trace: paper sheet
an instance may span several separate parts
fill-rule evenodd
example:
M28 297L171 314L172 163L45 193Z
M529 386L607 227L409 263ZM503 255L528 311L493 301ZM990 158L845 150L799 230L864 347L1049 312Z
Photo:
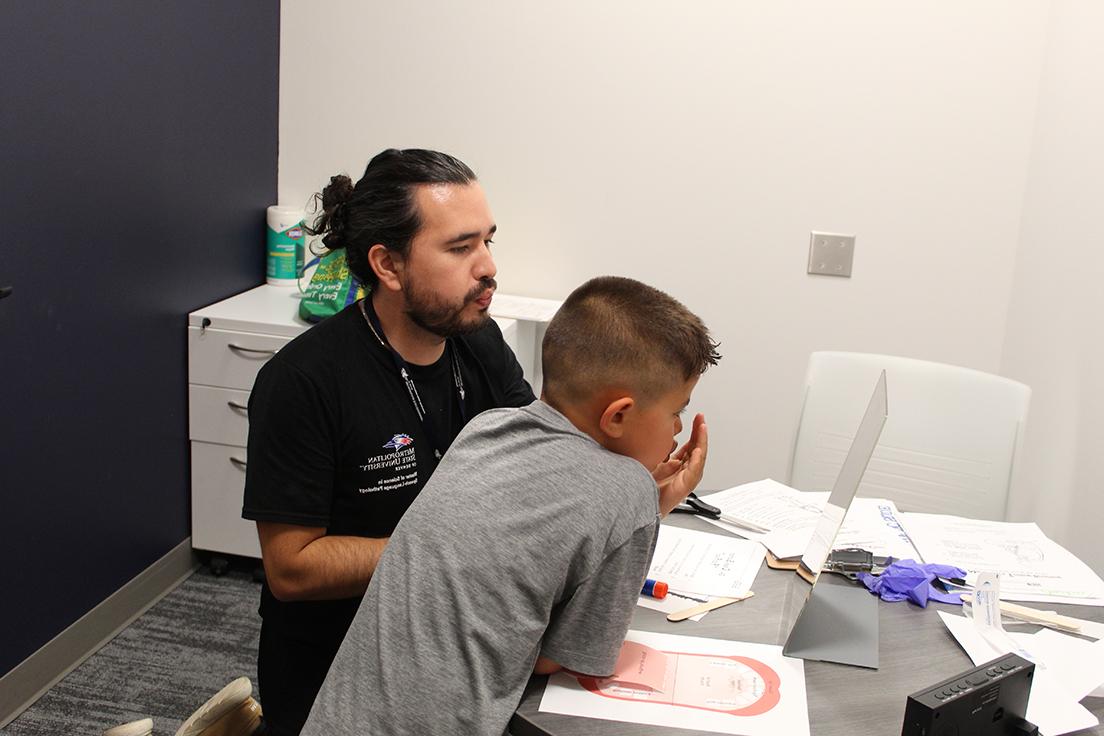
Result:
M819 517L823 506L828 497L828 493L803 493L771 479L765 479L730 488L707 496L701 499L721 509L723 514L730 515L771 531L796 531L811 528ZM745 534L739 527L730 527L738 533ZM723 523L717 523L721 527L730 528Z
M748 593L760 568L765 554L762 546L751 541L715 534L665 525L661 525L655 551L647 577L667 583L670 589L691 594L698 594L708 597L737 597ZM690 602L684 608L694 604Z
M946 515L904 513L900 515L917 549L927 562L955 565L967 571L966 583L973 585L979 572L990 571L999 573L1001 578L1001 599L1009 601L1028 601L1104 605L1104 581L1077 557L1047 537L1036 524L976 520Z
M1044 661L1067 691L1079 700L1087 696L1104 697L1104 640L1093 642L1045 628L1033 634L1013 633L1009 635L1030 652Z
M1089 621L1078 618L1081 628L1079 634L1099 640L1104 639L1104 622Z
M539 707L541 711L644 724L749 736L809 736L809 722L802 660L782 656L781 647L703 638L629 631L626 641L645 647L656 657L665 658L664 683L660 690L629 687L608 679L578 678L561 672L550 677ZM639 659L641 649L633 651Z
M779 558L796 558L804 555L829 496L829 492L801 492L770 479L764 479L708 495L703 500L721 509L722 513L770 530L766 533L757 532L720 520L708 520L713 524L749 539L761 542ZM920 559L900 519L900 513L893 502L887 499L855 498L833 545L834 549L860 547L878 556L891 556L897 559Z
M848 510L829 502L825 505L824 510L816 524L812 535L801 558L802 563L806 569L814 573L819 573L832 550L841 527Z
M1031 722L1038 726L1043 736L1054 736L1096 726L1100 722L1093 714L1078 703L1078 698L1067 690L1063 682L1056 676L1057 668L1049 667L1031 648L1033 635L1000 633L1012 640L1004 646L998 646L994 642L998 637L986 637L970 618L939 611L939 616L976 666L1014 650L1023 657L1025 653L1036 665L1026 717Z

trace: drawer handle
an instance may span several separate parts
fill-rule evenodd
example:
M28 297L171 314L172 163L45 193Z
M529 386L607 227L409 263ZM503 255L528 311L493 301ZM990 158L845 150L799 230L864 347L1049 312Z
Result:
M273 356L277 353L277 349L265 349L253 348L242 346L233 343L229 343L227 347L232 350L247 353L268 355L269 356Z
M232 409L243 411L248 411L248 406L232 400L229 401L227 401L227 405Z
M232 456L229 459L231 463L238 467L242 469L246 469L247 465L246 461L240 459Z

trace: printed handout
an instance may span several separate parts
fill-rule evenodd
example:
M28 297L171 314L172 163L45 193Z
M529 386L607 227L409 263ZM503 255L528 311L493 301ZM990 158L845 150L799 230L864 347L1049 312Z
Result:
M614 675L606 679L558 673L550 677L539 707L540 711L643 724L752 736L809 736L809 724L803 661L783 656L778 646L633 631L629 631Z

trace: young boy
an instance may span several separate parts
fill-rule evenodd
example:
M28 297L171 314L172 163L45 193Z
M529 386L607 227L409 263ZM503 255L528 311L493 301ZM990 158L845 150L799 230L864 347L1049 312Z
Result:
M568 297L548 328L543 344L544 387L541 400L521 409L494 409L478 415L459 435L430 480L398 524L302 732L307 736L346 734L503 734L532 672L549 673L561 667L596 676L611 675L654 549L660 519L692 491L701 477L707 452L707 431L702 415L695 416L690 441L672 456L684 409L701 373L720 358L703 322L667 294L630 279L604 276L587 282Z

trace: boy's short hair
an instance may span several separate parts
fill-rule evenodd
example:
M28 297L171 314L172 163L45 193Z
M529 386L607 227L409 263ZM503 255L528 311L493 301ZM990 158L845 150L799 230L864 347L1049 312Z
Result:
M651 401L716 364L721 357L703 322L678 301L661 291L630 278L604 276L592 279L573 291L564 302L547 328L542 345L543 392L550 400L574 402L584 400L607 388L633 391L639 401Z

